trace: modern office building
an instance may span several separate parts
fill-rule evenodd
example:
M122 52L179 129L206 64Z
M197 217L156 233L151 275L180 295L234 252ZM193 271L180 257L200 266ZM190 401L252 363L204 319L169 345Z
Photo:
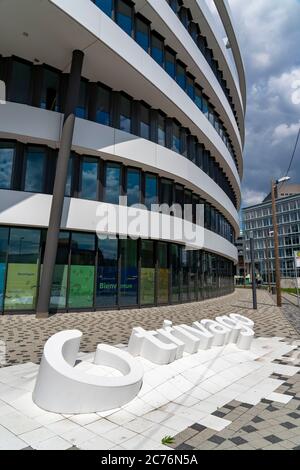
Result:
M244 234L241 232L239 236L236 240L235 245L237 249L238 255L238 261L236 267L236 276L242 278L246 275L245 268L245 259L244 255L245 251L245 241Z
M193 301L226 294L233 291L233 271L238 258L234 241L239 232L240 184L243 172L244 118L246 102L246 89L243 65L227 1L215 0L219 18L214 17L205 1L190 0L1 0L0 5L0 230L0 313L26 312L39 313L149 306ZM191 204L195 210L199 203L205 206L204 243L188 251L180 240L141 230L139 239L109 238L97 237L97 207L104 204L109 212L119 206L119 196L127 196L128 211L133 204L142 203L151 211L153 204ZM225 46L222 30L216 20L222 23L231 48ZM196 221L194 209L191 225Z
M243 220L245 239L245 262L248 274L250 271L250 243L249 239L252 234L254 240L254 256L256 272L261 275L264 282L275 283L275 262L272 211L272 206L271 201L268 197L260 204L243 209ZM279 240L279 252L281 268L282 285L285 287L295 287L295 280L296 276L294 258L294 252L300 250L300 193L287 196L282 196L280 190L276 202L277 217ZM289 193L294 190L286 187L283 192L283 194ZM300 269L296 275L300 277Z

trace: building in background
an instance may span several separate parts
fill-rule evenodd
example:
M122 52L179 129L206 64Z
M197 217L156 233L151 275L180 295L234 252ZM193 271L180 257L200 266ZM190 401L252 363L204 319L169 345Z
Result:
M245 266L245 258L244 254L245 250L245 241L244 234L245 233L241 232L239 237L237 238L235 243L238 253L238 262L236 266L236 284L244 284L245 282L246 271Z
M0 107L0 312L35 312L37 303L55 178L61 177L55 166L64 135L61 131L67 98L72 95L70 75L73 51L82 51L84 55L79 97L76 106L75 129L71 145L62 219L51 290L50 311L90 310L150 306L192 301L227 294L233 291L233 270L238 258L234 241L239 232L240 186L243 169L245 90L245 75L226 3L218 6L232 49L226 48L214 17L205 3L194 0L131 1L127 0L43 0L8 0L0 3L0 80L5 84L6 100ZM127 206L142 202L149 210L154 203L205 205L205 244L192 252L185 250L184 244L169 237L161 239L158 233L148 233L138 239L100 239L96 235L96 209L104 202L110 211L118 206L120 195L127 196Z
M243 209L243 220L245 239L245 261L247 272L250 273L250 244L249 239L252 231L254 240L255 260L256 273L262 276L264 283L275 282L275 267L272 210L271 201L268 197L260 204ZM282 287L289 287L294 288L296 284L296 277L294 257L294 252L300 250L300 192L294 195L294 190L300 189L298 185L287 185L283 191L280 187L278 193L279 197L276 201L278 227L280 264L282 283ZM298 269L297 276L300 277L300 270ZM291 192L291 195L285 196Z

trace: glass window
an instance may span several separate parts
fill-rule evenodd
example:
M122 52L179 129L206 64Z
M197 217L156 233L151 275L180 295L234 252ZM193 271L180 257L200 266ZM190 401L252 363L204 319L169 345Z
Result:
M192 222L192 216L193 212L192 207L192 191L188 190L185 190L184 193L184 202L185 206L184 211L184 218L189 221Z
M45 149L38 147L29 147L26 149L25 160L25 173L24 190L30 192L43 192L44 188L44 180L45 168L46 156Z
M120 192L121 178L121 168L119 164L109 163L106 164L105 179L104 198L104 202L118 205L119 203Z
M76 117L84 119L86 118L86 112L87 92L87 82L81 80L80 87L78 102L75 112Z
M6 260L8 248L9 229L5 227L0 227L0 312L3 312L4 294L5 285L6 271Z
M128 169L127 172L127 202L128 206L131 206L135 204L139 204L140 202L141 180L141 175L139 170L133 169Z
M168 243L158 242L157 246L158 260L158 270L157 274L158 278L157 286L158 284L157 300L158 304L164 304L168 303L169 297L169 276L168 253Z
M147 240L142 240L141 243L141 305L149 305L154 304L155 298L155 273L154 250L154 242Z
M30 64L25 63L13 60L10 80L9 87L9 100L15 102L25 104L30 104L31 71L32 67Z
M157 177L153 175L146 174L145 177L145 199L144 203L148 210L151 210L151 206L158 203L157 190Z
M202 53L202 54L206 56L207 42L205 38L204 36L203 38L203 36L199 34L198 39L198 46Z
M189 300L189 253L187 250L183 249L181 251L182 256L181 260L182 270L182 281L181 300L182 302Z
M202 95L202 110L204 114L207 118L209 118L208 103L208 102L207 98Z
M56 262L54 270L51 293L50 302L50 309L56 310L59 309L65 309L67 304L67 286L68 282L69 260L69 242L70 236L69 232L61 231L59 235L58 246L56 258Z
M160 204L166 204L170 207L172 206L173 202L173 185L172 181L164 178L162 178L160 187L161 191L160 200Z
M140 106L140 136L145 139L149 140L150 136L150 112L149 108L142 104Z
M208 108L209 116L209 120L214 127L215 116L214 115L214 111L212 107L210 105Z
M69 287L68 304L69 308L89 308L93 307L94 300L95 266L95 234L79 233L73 232L71 239L71 261Z
M182 218L183 216L184 197L184 188L182 185L178 184L176 184L175 187L175 204L178 205L178 210L176 210L176 216Z
M99 238L98 245L98 263L97 278L96 301L96 306L100 308L110 306L114 306L117 304L118 282L118 239L106 239L100 240Z
M132 24L133 20L132 15L132 8L126 1L122 0L117 0L117 4L116 21L119 26L128 34L131 36L132 32Z
M94 0L95 4L106 14L110 17L112 17L113 9L113 1L115 0Z
M178 302L180 297L180 271L181 267L180 258L180 248L178 245L172 244L171 247L171 252L172 274L172 285L171 294L172 302Z
M174 79L175 79L176 73L176 53L172 51L168 48L166 48L165 53L165 69L168 74Z
M149 51L150 41L150 28L148 23L140 17L136 15L136 17L135 38L137 43L147 52Z
M172 145L171 149L176 152L179 153L180 153L181 148L180 141L180 126L174 122L173 121L172 130Z
M161 114L159 112L158 117L158 144L164 146L166 145L166 126L165 117Z
M194 78L190 76L187 76L186 87L187 94L188 94L190 98L194 101L195 97L195 89Z
M14 162L15 148L13 144L5 143L0 143L0 189L11 189L12 178L13 162Z
M43 71L43 80L41 94L41 98L40 107L44 109L55 111L59 111L59 95L60 79L60 75L58 72L54 71L44 68Z
M186 71L185 66L178 61L177 60L176 69L176 80L180 87L184 90L186 90Z
M130 133L131 131L132 116L131 103L130 99L122 95L121 94L120 101L120 130Z
M182 23L186 29L188 29L190 20L190 13L188 9L184 7L182 7L179 12L179 16Z
M200 110L202 111L203 106L202 99L202 93L201 89L197 86L195 86L195 103Z
M38 230L11 228L9 245L7 273L6 288L4 304L5 311L18 310L35 310L37 292L39 264L40 240L41 231Z
M179 10L181 5L182 5L182 2L179 0L168 0L168 2L173 11L177 14Z
M164 41L157 35L153 32L151 34L151 55L156 62L160 65L163 66L164 60Z
M98 160L93 158L87 157L83 157L81 164L80 187L80 193L79 197L83 199L94 200L98 200Z
M110 111L110 101L111 97L110 92L111 91L106 88L99 85L97 89L97 101L96 118L96 122L100 123L101 124L109 126L111 124Z
M138 305L138 273L137 250L137 241L129 239L125 240L119 240L120 245L121 267L120 299L120 305L125 306Z

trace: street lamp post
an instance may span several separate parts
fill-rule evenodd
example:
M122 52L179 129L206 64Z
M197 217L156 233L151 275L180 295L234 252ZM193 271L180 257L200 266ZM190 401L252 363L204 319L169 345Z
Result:
M278 234L277 216L276 211L276 205L277 189L277 185L284 182L285 182L291 179L289 177L285 177L276 181L272 180L271 184L272 206L273 232L274 230L274 242L275 264L276 290L277 302L277 306L280 307L282 306L281 290L280 269L279 247Z
M251 232L250 237L250 251L251 267L252 287L253 307L254 310L257 310L257 300L256 283L255 268L254 249L254 244L253 235Z

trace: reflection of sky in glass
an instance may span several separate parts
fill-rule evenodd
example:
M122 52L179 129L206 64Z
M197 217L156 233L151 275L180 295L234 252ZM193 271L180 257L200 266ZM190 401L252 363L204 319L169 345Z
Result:
M23 255L34 254L38 255L40 246L40 230L36 230L20 229L12 228L11 231L10 236L9 251L9 255L18 255L22 254Z
M127 116L125 116L121 114L120 117L120 129L123 131L130 133L131 131L131 118Z
M150 135L150 125L148 123L142 122L140 124L140 129L141 137L147 139L149 139Z
M105 202L113 204L119 204L120 186L120 167L107 165L106 170L105 193Z
M109 16L111 17L112 15L112 6L113 0L95 0L95 4L105 13Z
M130 206L134 204L138 204L140 201L140 173L136 171L133 171L129 170L127 174L127 200L128 206Z
M146 176L145 185L145 203L146 207L150 210L151 208L151 204L156 204L157 202L157 178L153 176Z
M80 196L82 199L97 200L97 184L98 170L98 166L97 162L83 161L82 165L81 186L81 191Z
M31 192L42 192L43 190L44 171L45 155L44 151L35 150L31 150L27 152L26 161L26 166L25 183L24 190Z
M12 168L13 163L14 149L12 148L1 148L0 146L0 188L3 189L9 189L11 184Z
M117 14L117 23L127 34L131 35L132 27L132 23L131 8L121 4L119 7L123 6L123 10L121 13L120 9Z

